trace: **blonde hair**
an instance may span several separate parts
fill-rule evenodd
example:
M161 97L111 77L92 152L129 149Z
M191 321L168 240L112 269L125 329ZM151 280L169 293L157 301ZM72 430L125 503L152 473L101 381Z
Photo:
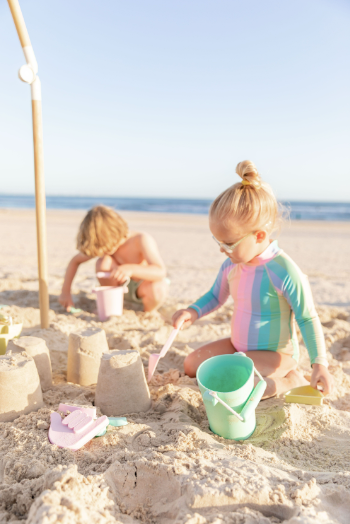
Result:
M87 214L81 223L77 237L77 249L81 252L90 257L101 256L111 252L128 234L128 225L118 213L111 208L100 205L92 208Z
M220 220L224 223L231 222L237 222L244 228L258 229L263 228L270 234L278 227L282 219L282 208L277 202L276 198L271 188L267 183L263 181L254 163L248 160L239 163L236 168L236 173L241 177L242 181L233 185L223 192L215 199L210 208L210 217Z

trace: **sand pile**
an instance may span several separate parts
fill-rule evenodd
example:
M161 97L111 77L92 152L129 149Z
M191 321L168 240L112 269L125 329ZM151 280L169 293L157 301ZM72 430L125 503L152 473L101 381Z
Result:
M85 387L65 382L69 332L90 327L105 329L110 350L138 349L145 367L151 352L158 352L172 329L166 320L177 304L168 303L159 313L147 314L128 310L122 318L113 318L101 325L92 311L94 307L93 299L85 298L86 311L76 316L50 311L50 329L42 330L38 327L38 313L29 294L4 310L24 321L24 334L44 338L50 351L53 373L53 386L43 393L45 407L36 412L21 416L13 422L0 424L0 522L60 523L136 523L221 524L315 523L347 523L350 510L350 318L347 309L324 307L319 309L330 353L331 369L337 381L336 392L320 407L284 404L283 399L271 399L260 404L257 413L257 428L252 438L240 443L223 439L211 434L196 380L183 376L182 363L189 351L206 341L229 335L229 320L232 305L212 314L179 335L171 352L162 360L150 385L152 408L146 413L127 414L129 425L121 428L109 427L105 436L95 439L76 452L60 449L50 444L47 435L51 410L57 410L59 401L93 405L95 386ZM302 348L301 368L307 373L309 368L306 350ZM12 295L0 293L0 301L9 300Z
M0 271L0 304L9 304L5 311L24 320L23 334L44 339L50 351L54 384L43 394L44 408L0 425L0 522L47 524L143 523L152 524L311 524L348 523L350 511L350 244L350 224L316 223L294 223L282 233L280 244L309 276L321 318L329 352L331 369L336 381L336 390L323 407L284 404L283 399L272 399L260 403L257 412L257 428L251 439L242 443L225 440L211 434L196 381L183 375L183 360L188 353L205 342L230 335L231 304L227 305L178 335L172 350L160 362L150 385L152 408L146 413L128 413L129 425L119 428L109 427L105 436L95 439L76 452L60 449L50 444L47 438L50 414L62 402L72 402L92 406L96 388L66 383L68 335L79 330L104 327L110 350L137 350L146 369L150 352L158 353L171 330L170 318L176 308L183 307L209 289L223 260L208 232L207 217L174 216L130 213L126 216L133 230L146 230L157 239L172 282L168 302L157 315L126 310L123 318L113 318L101 325L93 312L96 306L90 291L95 284L93 261L81 267L74 284L76 306L84 311L75 317L64 313L57 300L65 268L74 251L75 237L83 212L48 211L48 226L50 310L50 329L40 330L39 323L34 210L2 212L3 256ZM301 369L306 373L311 373L306 350L302 347Z

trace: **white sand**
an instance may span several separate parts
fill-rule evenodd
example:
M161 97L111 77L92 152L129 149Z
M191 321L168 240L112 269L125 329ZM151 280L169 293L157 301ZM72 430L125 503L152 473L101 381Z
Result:
M54 384L44 395L45 408L0 426L0 522L57 523L112 523L263 524L283 522L290 524L349 523L350 506L350 224L320 223L296 223L283 231L279 243L309 276L326 336L331 371L335 376L336 390L322 407L284 404L283 399L272 399L260 403L257 412L257 429L250 439L242 443L225 440L211 433L196 381L183 375L182 363L187 354L202 343L229 335L230 303L180 334L166 358L161 361L150 387L154 405L148 413L128 414L129 425L121 428L110 428L105 436L92 441L76 452L56 448L46 440L50 412L57 409L59 402L70 401L92 405L95 389L66 383L68 333L88 326L105 328L110 349L137 349L146 367L150 352L158 352L171 330L169 319L176 308L199 296L212 284L223 257L218 251L208 233L206 217L124 213L133 229L149 231L158 241L172 280L169 298L159 313L150 315L125 309L124 316L101 324L94 315L95 303L90 292L95 283L92 261L81 267L74 286L76 306L84 309L83 313L75 316L64 313L57 301L65 266L74 252L74 237L83 212L49 211L48 218L50 285L50 329L40 330L38 309L34 212L1 210L0 215L1 233L0 303L10 305L4 310L24 320L23 334L44 338L51 352ZM302 346L301 370L310 371L306 349Z

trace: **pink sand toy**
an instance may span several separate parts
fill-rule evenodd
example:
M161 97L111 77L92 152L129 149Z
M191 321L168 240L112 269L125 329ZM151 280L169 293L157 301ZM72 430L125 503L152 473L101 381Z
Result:
M123 306L124 294L128 292L128 288L127 287L130 281L129 276L122 286L98 286L93 291L96 295L98 315L100 321L106 321L111 316L121 316L123 312ZM108 278L110 274L109 272L97 272L97 278Z
M92 407L86 406L88 407L78 405L74 405L70 404L60 403L58 409L59 412L67 413L68 412L70 413L74 411L79 410L85 413L93 418L96 418L96 407Z
M182 326L183 322L182 321L180 325L178 328L174 328L171 334L161 350L160 354L150 354L149 358L148 369L148 380L149 382L152 378L154 373L160 359L164 357L170 348Z
M86 412L79 408L77 409L71 407L69 408L74 410L64 419L61 418L60 414L55 412L51 414L51 423L48 434L49 441L61 448L67 448L73 450L77 450L79 449L93 438L105 430L109 423L108 417L103 416L95 420Z

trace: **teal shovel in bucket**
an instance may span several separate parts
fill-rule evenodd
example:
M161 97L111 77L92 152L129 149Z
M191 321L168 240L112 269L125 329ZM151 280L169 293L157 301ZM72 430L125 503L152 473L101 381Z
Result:
M205 361L197 368L197 380L203 399L211 431L218 435L227 439L238 440L245 440L253 434L256 424L255 410L265 391L267 384L255 367L253 361L242 352L237 352L233 354L215 356ZM254 389L254 371L260 379Z

